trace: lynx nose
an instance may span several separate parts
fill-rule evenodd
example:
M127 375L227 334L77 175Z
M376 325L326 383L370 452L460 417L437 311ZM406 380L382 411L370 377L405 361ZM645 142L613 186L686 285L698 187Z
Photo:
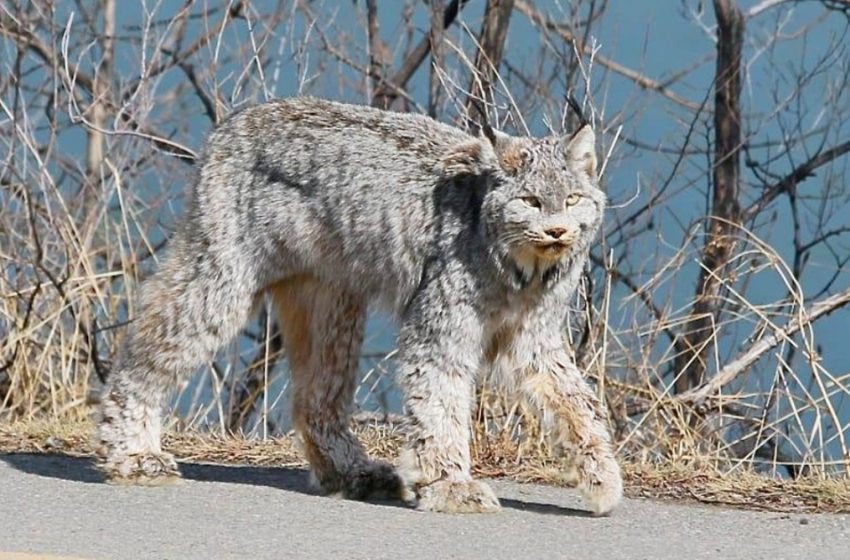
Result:
M560 239L566 232L566 228L561 228L555 227L557 228L550 228L545 230L545 233L549 236L554 239Z

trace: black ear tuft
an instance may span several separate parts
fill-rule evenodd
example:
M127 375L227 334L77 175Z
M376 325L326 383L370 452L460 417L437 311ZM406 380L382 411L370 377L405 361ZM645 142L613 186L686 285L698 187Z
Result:
M589 124L589 122L584 113L580 105L573 95L569 94L567 98L567 103L576 115L579 121L579 129Z
M471 105L478 114L478 119L470 119L475 127L476 126L487 139L495 146L496 142L496 136L494 131L488 121L488 117L486 111L478 99L470 98Z
M493 146L495 146L497 141L496 134L492 127L488 123L484 123L481 128L481 130L484 135Z

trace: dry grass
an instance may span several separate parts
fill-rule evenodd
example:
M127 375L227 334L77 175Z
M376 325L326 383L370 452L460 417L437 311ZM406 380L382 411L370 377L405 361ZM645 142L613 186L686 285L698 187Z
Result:
M802 477L794 480L770 478L743 470L725 476L714 469L689 466L683 463L623 463L627 496L634 497L696 502L776 512L811 513L850 513L850 480L818 477ZM264 440L240 437L222 437L198 431L168 432L164 439L165 447L183 461L274 467L307 467L306 463L292 435ZM90 439L92 425L86 421L29 421L0 424L0 453L46 453L88 457L94 454ZM557 486L566 486L559 463L540 454L522 453L513 439L492 436L476 444L474 471L478 476ZM392 461L397 455L404 438L395 426L368 422L359 426L356 431L372 456Z

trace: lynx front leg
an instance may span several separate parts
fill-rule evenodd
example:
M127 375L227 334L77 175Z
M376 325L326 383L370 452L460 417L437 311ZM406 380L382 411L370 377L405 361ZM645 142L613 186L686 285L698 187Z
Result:
M596 514L606 514L621 500L623 488L620 468L614 456L603 403L596 396L566 352L559 349L551 352L535 362L528 370L522 384L522 391L533 407L539 411L545 428L552 435L554 442L572 461L573 474L586 500Z
M471 477L470 442L471 411L474 395L474 375L480 360L480 336L474 313L468 310L458 310L454 313L443 305L423 306L412 310L398 337L401 355L398 379L404 393L410 428L408 448L402 454L400 472L405 481L419 496L418 508L424 510L454 513L494 512L499 510L499 501L488 485Z
M472 479L469 443L473 385L471 376L464 372L429 363L408 363L401 364L400 380L405 392L405 400L411 430L408 448L402 454L400 472L406 483L418 494L418 509L452 513L494 512L499 510L498 498L485 483Z

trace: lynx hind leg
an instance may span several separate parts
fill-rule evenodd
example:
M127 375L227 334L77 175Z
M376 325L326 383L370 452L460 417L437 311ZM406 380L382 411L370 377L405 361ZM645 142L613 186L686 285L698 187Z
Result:
M546 366L534 369L523 382L523 390L530 402L540 413L546 430L550 432L556 444L571 462L567 475L574 478L584 498L595 514L604 515L611 511L621 500L623 492L621 472L613 451L603 403L599 400L567 355L553 358Z
M176 482L180 475L174 456L161 450L161 397L158 392L167 393L167 388L145 387L135 381L148 374L141 370L134 371L125 367L119 367L111 376L110 381L101 397L99 408L96 413L97 432L100 461L99 466L104 473L108 482L117 484L164 485Z
M250 313L252 291L246 271L238 269L234 262L220 263L210 257L202 261L181 257L178 244L173 255L157 274L143 284L138 312L131 325L116 367L107 378L95 416L101 468L109 481L116 483L151 485L168 484L180 475L173 456L161 450L161 415L171 390L183 376L191 372L213 356L218 347L236 334Z
M314 479L325 493L361 500L372 498L401 498L403 487L401 480L391 465L369 459L361 443L351 430L350 425L361 344L363 339L366 313L365 302L357 296L323 285L312 279L300 278L279 283L271 288L270 292L278 310L291 372L293 411L293 420L312 470Z

